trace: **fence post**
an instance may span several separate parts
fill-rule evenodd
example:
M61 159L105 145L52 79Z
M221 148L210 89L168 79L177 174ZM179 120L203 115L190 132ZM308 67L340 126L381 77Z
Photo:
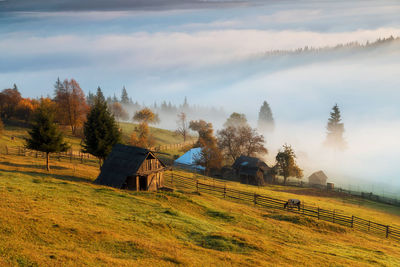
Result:
M353 228L354 222L354 215L352 215L351 226L351 228Z
M335 210L333 210L333 223L335 223Z
M370 231L370 221L368 221L368 231Z
M6 151L7 156L9 153L8 147L9 146L5 145Z
M197 193L199 193L198 184L198 180L196 180L196 189Z
M226 183L224 186L224 198L226 198Z
M386 238L390 237L389 236L389 225L387 225L386 228Z
M320 218L320 208L318 206L318 221Z
M258 204L257 203L257 195L258 194L254 193L254 205Z

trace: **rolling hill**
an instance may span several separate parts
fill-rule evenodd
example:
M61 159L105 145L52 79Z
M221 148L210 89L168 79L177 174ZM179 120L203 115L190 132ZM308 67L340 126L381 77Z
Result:
M0 155L0 164L0 265L33 266L63 266L67 265L82 266L171 266L175 265L206 266L212 265L223 266L285 265L308 266L367 266L371 265L395 266L400 264L400 243L329 223L318 221L282 211L264 210L248 205L226 201L206 194L178 191L171 193L132 192L91 184L99 172L97 167L63 160L55 162L51 173L46 173L41 159L18 156ZM281 198L294 196L307 202L336 208L387 222L399 221L399 213L390 206L368 202L353 198L343 199L338 196L315 196L312 192L300 191L290 187L269 186L260 188L227 182L230 187L249 191L253 190Z

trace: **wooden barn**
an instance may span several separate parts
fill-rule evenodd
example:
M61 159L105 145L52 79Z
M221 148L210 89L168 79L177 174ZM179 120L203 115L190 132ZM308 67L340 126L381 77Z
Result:
M328 177L327 177L323 171L319 171L315 172L311 175L308 177L309 183L310 185L315 186L325 186L327 182Z
M95 181L96 184L105 185L118 188L140 191L155 191L163 187L164 183L164 173L165 165L149 150L142 148L118 144L114 146L114 147L101 168L101 173Z
M265 179L268 174L270 169L266 163L258 158L245 156L241 155L243 156L238 157L232 166L236 173L236 174L240 179L241 183L257 185L261 185L264 184Z

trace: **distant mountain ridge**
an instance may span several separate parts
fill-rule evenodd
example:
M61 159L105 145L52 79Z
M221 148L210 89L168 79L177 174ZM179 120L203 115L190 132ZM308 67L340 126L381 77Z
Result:
M374 48L378 48L389 45L400 45L400 37L395 37L391 36L387 38L380 38L373 42L368 41L364 44L360 43L356 41L343 44L339 44L335 46L313 47L305 46L304 48L300 48L293 50L273 50L263 53L263 56L273 56L288 55L311 54L331 52L355 50L362 50Z

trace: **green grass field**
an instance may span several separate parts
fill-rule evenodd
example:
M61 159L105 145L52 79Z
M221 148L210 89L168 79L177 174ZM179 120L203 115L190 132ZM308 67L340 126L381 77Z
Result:
M44 170L44 160L19 156L0 155L0 266L172 266L176 265L197 266L400 266L400 243L324 222L318 221L282 211L262 210L252 206L227 201L208 195L189 192L159 193L120 190L92 184L99 172L98 167L65 161L52 161L53 168L49 174ZM243 190L254 190L280 198L295 196L308 202L332 207L363 216L370 216L385 222L399 221L400 215L389 206L349 199L343 200L338 196L314 196L309 192L299 192L290 187L271 186L260 188L229 182L228 186ZM188 176L193 174L181 173Z

